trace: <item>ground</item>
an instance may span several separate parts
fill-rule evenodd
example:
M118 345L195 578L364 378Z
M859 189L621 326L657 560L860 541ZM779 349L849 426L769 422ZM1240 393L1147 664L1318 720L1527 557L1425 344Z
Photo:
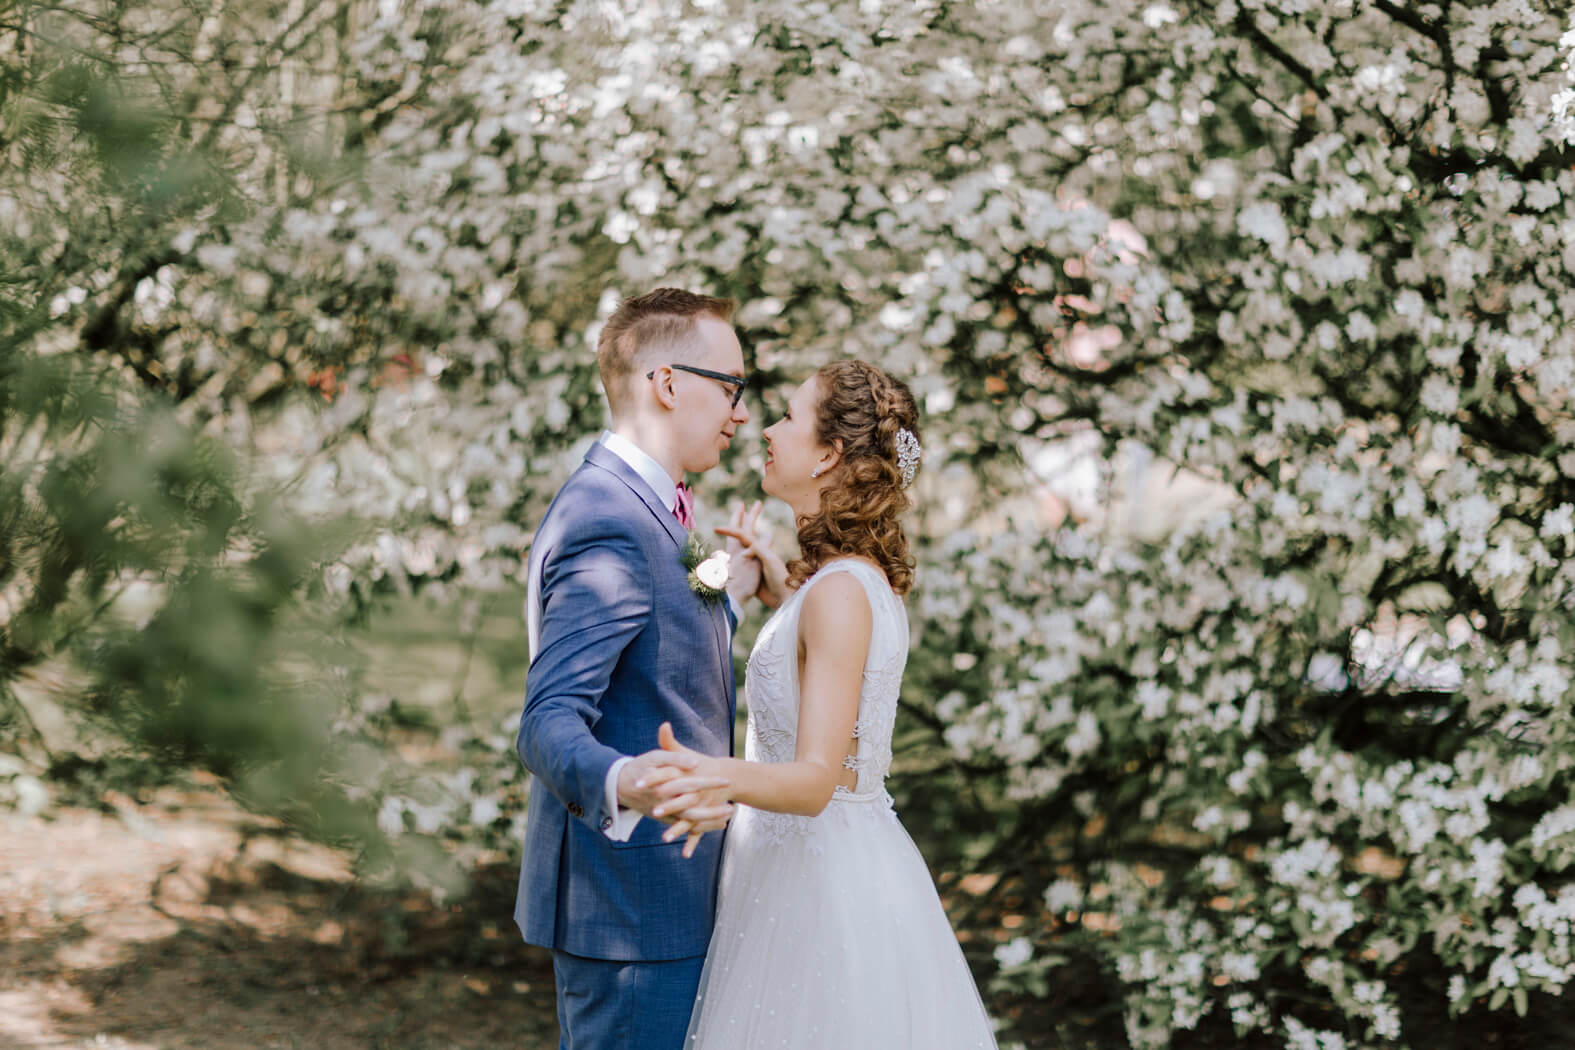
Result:
M110 791L96 807L60 806L39 817L0 812L0 1049L17 1050L555 1050L556 1038L550 958L521 943L510 918L517 866L505 857L477 871L472 895L460 906L437 907L426 894L378 892L353 881L344 854L293 839L274 824L247 814L217 789L164 789L140 803ZM1409 981L1408 1044L1438 1050L1546 1050L1573 1045L1575 998L1537 997L1529 1019L1483 1012L1451 1020L1440 1009L1439 981ZM1030 1050L1104 1050L1122 1046L1119 1009L1092 974L1070 966L1055 973L1047 998L995 999L994 1009L1015 1021L1016 1035ZM1177 1038L1175 1050L1270 1050L1283 1044L1272 1036L1237 1040L1226 1023L1216 1021Z
M479 908L437 909L426 896L382 894L355 886L343 855L294 840L244 812L217 792L162 790L145 806L111 793L101 808L59 808L42 818L0 813L0 1045L11 1050L477 1050L551 1050L556 1044L550 959L521 943L509 916L505 865L480 873Z

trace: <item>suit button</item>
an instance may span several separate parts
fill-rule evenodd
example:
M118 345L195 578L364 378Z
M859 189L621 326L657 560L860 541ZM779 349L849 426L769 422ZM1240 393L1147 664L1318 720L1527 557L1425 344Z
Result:
M605 832L611 828L613 824L613 820L609 817L604 816L600 823L600 830Z
M584 814L584 810L582 806L577 803L570 803L567 808L571 815L577 818L583 818Z

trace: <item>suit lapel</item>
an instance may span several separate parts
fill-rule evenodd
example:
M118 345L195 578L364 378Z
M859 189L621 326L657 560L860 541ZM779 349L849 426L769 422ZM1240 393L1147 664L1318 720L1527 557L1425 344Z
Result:
M598 441L586 453L586 462L611 473L638 497L681 551L688 540L688 532L681 526L671 507L666 507L633 468ZM719 608L706 608L707 617L710 621L710 632L721 669L721 679L725 683L732 683L732 648L728 641L728 615ZM735 701L729 689L728 706L730 716Z
M731 657L726 614L720 607L719 602L709 610L718 655L721 662L722 681L727 695L729 718L729 735L730 754L736 692L732 688Z
M663 505L650 488L629 465L599 442L595 442L587 452L586 461L615 475L639 498L681 550L687 541L688 533L678 522L671 508ZM731 654L726 613L718 607L708 607L707 612L713 633L714 650L718 658L723 682L728 694L729 722L729 739L736 700L736 691L731 688L732 679ZM693 600L702 601L697 595Z
M686 532L678 523L672 509L662 504L646 482L623 460L600 443L596 441L586 454L586 461L612 473L636 495L680 547L686 542Z
M731 631L728 625L728 616L725 611L718 609L713 611L713 617L717 624L717 633L722 664L722 680L726 694L728 714L728 728L727 737L730 757L734 754L733 731L736 715L737 692L733 675L731 648Z

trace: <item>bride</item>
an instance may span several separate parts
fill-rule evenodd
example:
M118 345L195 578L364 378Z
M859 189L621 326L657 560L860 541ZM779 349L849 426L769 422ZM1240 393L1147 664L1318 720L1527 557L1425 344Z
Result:
M767 429L763 489L791 505L802 555L787 565L762 545L741 513L727 534L763 566L761 597L778 607L760 632L746 669L747 727L745 760L696 755L693 771L659 770L647 778L669 797L655 815L678 815L665 835L670 842L692 830L682 816L738 804L724 844L718 912L685 1045L686 1050L853 1047L863 1050L994 1050L992 1028L924 862L897 818L884 784L910 632L902 600L914 578L909 546L898 519L921 454L915 402L905 385L870 364L849 360L826 365L792 394L786 417ZM723 777L727 786L707 790L694 785L701 777ZM684 752L664 725L660 743L670 751Z

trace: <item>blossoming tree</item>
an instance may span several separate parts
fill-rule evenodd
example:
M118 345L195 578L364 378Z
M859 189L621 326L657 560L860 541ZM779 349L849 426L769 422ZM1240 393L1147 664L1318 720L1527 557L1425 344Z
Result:
M957 840L955 853L1042 905L997 956L1006 986L1038 987L1068 947L1098 960L1121 995L1131 1045L1154 1048L1203 1023L1269 1034L1296 1048L1399 1042L1427 1011L1530 1010L1575 977L1570 689L1574 523L1575 101L1564 15L1552 2L1011 3L625 4L431 0L352 7L333 38L351 91L329 156L363 166L283 164L285 190L240 213L193 212L161 229L170 248L112 312L159 346L162 375L184 375L219 433L273 453L265 466L303 512L348 508L387 526L328 570L328 591L355 602L380 587L503 588L518 580L532 522L602 416L588 344L615 297L665 281L738 296L748 356L766 391L832 357L858 353L909 379L926 407L916 650L907 685L910 756L956 775L898 789L913 812L1005 821ZM1102 450L1104 505L1047 522L1025 463L1073 439ZM1138 462L1175 469L1206 500L1159 508L1127 480ZM61 329L80 334L116 284L61 289ZM711 505L754 492L744 456L730 485L709 483ZM244 394L311 383L316 394L255 407Z

